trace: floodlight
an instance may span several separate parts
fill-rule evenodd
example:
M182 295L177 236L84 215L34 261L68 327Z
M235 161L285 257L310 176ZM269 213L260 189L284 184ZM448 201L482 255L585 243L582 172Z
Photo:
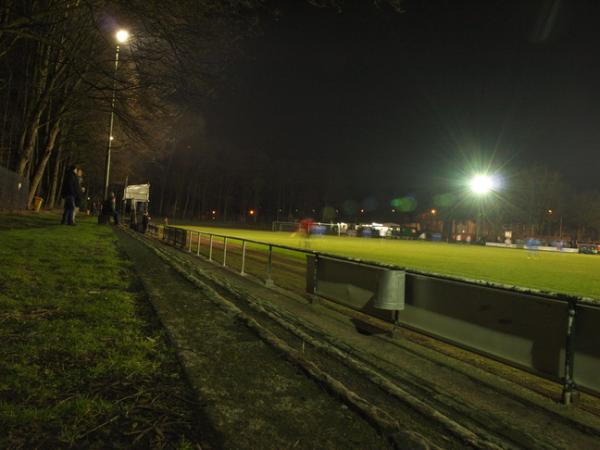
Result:
M469 186L472 192L478 195L484 195L488 193L494 189L494 181L492 177L486 174L478 174L471 179Z
M129 38L129 33L127 30L121 29L116 34L116 38L119 43L126 43Z

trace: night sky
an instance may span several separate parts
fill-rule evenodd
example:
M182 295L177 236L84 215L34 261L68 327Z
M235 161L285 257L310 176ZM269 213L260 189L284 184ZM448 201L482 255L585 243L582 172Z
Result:
M316 8L301 1L277 1L261 19L262 34L245 42L244 56L229 69L229 88L222 91L208 121L212 135L250 152L262 151L274 158L317 160L354 183L366 182L381 189L415 189L450 178L468 166L487 165L509 171L539 163L560 171L568 182L579 188L597 188L600 135L600 61L598 52L600 41L600 1L531 0L527 1L407 1L402 15L366 0L346 3L342 12Z

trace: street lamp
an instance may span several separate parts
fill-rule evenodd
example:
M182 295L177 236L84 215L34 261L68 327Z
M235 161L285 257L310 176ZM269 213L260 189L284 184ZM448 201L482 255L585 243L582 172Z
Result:
M127 42L129 38L129 31L121 29L117 32L115 36L117 43L115 53L115 61L113 82L113 86L111 108L109 128L107 151L106 155L105 174L104 199L108 199L108 191L110 175L111 149L112 143L114 139L113 134L114 114L114 110L116 98L116 88L118 64L119 60L120 44L123 44Z
M478 242L480 238L481 228L481 224L483 216L483 198L498 187L495 178L487 174L483 173L484 174L477 174L470 180L469 185L470 191L478 197L478 212L476 228L476 242Z

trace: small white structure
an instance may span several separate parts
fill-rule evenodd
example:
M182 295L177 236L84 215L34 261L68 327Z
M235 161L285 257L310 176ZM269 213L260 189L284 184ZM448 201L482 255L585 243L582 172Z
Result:
M144 202L148 203L149 201L150 184L133 185L129 185L125 187L123 199L126 200L130 199L136 202Z
M131 211L131 210L142 213L147 211L149 202L150 184L135 185L127 185L124 190L123 201L126 213Z

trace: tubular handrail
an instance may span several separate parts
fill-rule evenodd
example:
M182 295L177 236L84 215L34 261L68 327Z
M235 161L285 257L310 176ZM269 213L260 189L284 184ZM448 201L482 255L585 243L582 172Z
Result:
M475 285L488 288L497 289L542 297L553 300L567 303L574 302L596 307L600 307L600 300L589 297L578 296L562 293L555 293L513 285L507 285L491 281L480 280L432 272L421 271L416 269L403 266L375 261L356 258L324 252L296 247L259 241L230 235L226 235L199 230L194 230L187 228L175 226L165 226L165 228L175 229L187 231L195 233L244 242L275 248L293 251L310 255L360 264L385 268L395 270L402 270L410 274L434 278L444 280Z

